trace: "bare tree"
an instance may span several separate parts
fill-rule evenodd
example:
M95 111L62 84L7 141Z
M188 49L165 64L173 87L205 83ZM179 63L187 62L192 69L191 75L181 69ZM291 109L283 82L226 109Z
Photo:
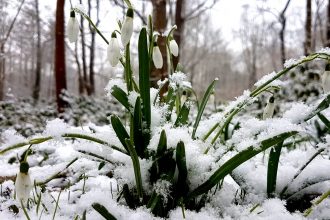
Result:
M36 64L35 77L35 81L33 91L33 96L35 103L38 101L39 97L40 90L41 74L41 61L42 57L41 46L41 32L39 10L39 0L35 0L35 4L36 20L37 35L37 39L36 52L37 50L36 57Z
M55 74L56 94L57 108L59 113L64 112L64 110L66 106L66 102L61 98L62 91L67 89L66 78L65 52L65 43L64 38L65 34L64 25L64 10L65 0L57 0L56 14L55 37Z
M305 30L305 35L304 50L304 54L307 55L311 53L312 45L312 1L310 0L306 0L306 13Z
M285 13L287 10L291 0L288 0L285 6L281 12L279 17L279 21L281 25L281 28L279 33L281 46L281 58L282 64L284 64L286 59L285 39L286 19Z
M8 29L1 38L0 41L0 100L3 100L4 98L5 79L5 46L12 31L18 16L20 13L22 8L25 1L26 0L22 0L11 23L10 24Z

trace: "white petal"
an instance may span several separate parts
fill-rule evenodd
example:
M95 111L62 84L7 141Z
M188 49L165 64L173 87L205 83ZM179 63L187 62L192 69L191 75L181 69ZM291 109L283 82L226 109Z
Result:
M126 46L130 40L131 37L133 32L133 18L129 17L126 17L124 23L122 24L121 35L121 39L123 46Z
M325 71L322 76L322 85L324 92L325 93L326 93L330 92L330 71Z
M163 60L162 55L158 46L155 46L153 49L153 62L155 66L157 69L161 69L163 65Z
M67 25L67 35L70 43L73 43L77 41L78 37L79 30L79 26L78 22L75 17L70 17Z
M177 42L173 39L171 40L169 45L171 53L176 57L178 56L179 52L179 50Z
M27 201L28 197L29 199L30 192L32 188L32 183L29 174L26 174L19 172L17 175L15 183L16 198L20 201L20 200Z
M120 48L119 43L117 38L111 38L107 51L107 57L111 65L111 66L115 67L119 62L120 57L121 59Z
M272 118L274 113L275 108L275 104L273 103L268 102L264 110L263 115L263 120L270 118Z

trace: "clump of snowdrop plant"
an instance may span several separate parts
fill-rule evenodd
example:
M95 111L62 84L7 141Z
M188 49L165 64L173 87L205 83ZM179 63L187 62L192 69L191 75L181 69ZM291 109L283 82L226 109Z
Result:
M133 9L131 3L126 0L128 8L125 19L120 30L122 43L125 48L125 52L120 63L124 67L125 83L118 83L110 82L107 88L108 93L122 105L128 115L128 120L127 124L115 114L111 115L110 120L112 128L118 140L115 145L95 134L67 132L63 131L55 137L51 136L40 137L14 144L0 150L0 155L12 150L29 145L34 147L43 142L56 138L85 139L102 145L130 159L133 166L130 172L134 173L134 183L125 181L118 186L120 192L116 199L131 208L145 207L156 216L167 217L171 211L180 207L184 218L186 209L198 211L206 205L221 187L226 176L232 176L242 190L246 184L240 182L233 174L234 170L243 163L253 158L260 153L270 149L267 174L267 196L280 198L285 200L291 196L285 187L280 194L276 188L276 180L281 149L293 142L295 138L304 134L306 123L328 107L330 103L330 95L321 98L307 113L300 116L299 120L288 120L287 116L273 120L264 120L254 119L262 129L257 131L249 130L249 124L233 127L233 122L241 111L257 100L260 95L266 92L274 92L274 82L294 68L300 65L317 59L322 60L330 60L330 52L318 52L295 61L282 70L262 79L252 91L247 91L240 97L229 105L216 117L210 119L212 126L207 126L207 131L199 131L200 124L206 123L207 119L203 119L204 110L218 80L217 78L209 85L200 101L195 101L197 106L197 113L190 117L190 111L192 107L190 97L186 98L183 91L188 91L195 94L189 83L184 80L184 74L173 69L172 57L169 55L170 71L170 77L164 81L159 83L159 89L150 89L150 75L152 64L157 68L161 68L163 64L162 55L156 43L156 38L150 16L148 27L141 27L138 39L138 82L136 82L131 69L129 44L133 30ZM116 34L112 33L110 42L97 30L108 46L108 58L112 66L119 64L120 54ZM107 210L104 205L98 202L91 206L106 219L115 219L119 217L111 213L115 210ZM166 49L175 56L179 53L177 45L173 40L174 26L166 38ZM271 97L265 109L264 119L272 117L274 110L274 98ZM104 163L112 163L106 155L100 155L80 151L84 155L92 156ZM79 9L73 7L73 11L81 14L97 29L89 17ZM160 90L169 84L167 93L161 97ZM241 143L244 138L251 141ZM17 190L23 195L21 189Z

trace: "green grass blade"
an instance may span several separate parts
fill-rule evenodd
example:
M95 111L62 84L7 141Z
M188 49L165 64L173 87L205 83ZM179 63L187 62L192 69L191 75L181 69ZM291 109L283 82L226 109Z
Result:
M172 88L170 86L165 100L166 104L167 102L168 108L168 112L167 110L168 114L166 116L166 120L168 121L172 120L171 119L172 112L175 104L176 97Z
M267 192L268 198L270 198L274 197L274 195L276 188L277 173L278 169L278 165L282 147L283 147L283 142L281 142L273 148L272 147L269 156L268 164L267 177Z
M137 153L139 157L144 158L145 152L144 152L147 145L144 144L144 138L142 130L142 122L141 103L139 96L136 100L134 111L133 124L133 139L135 148Z
M145 27L141 29L138 42L138 46L139 68L139 82L140 94L142 101L142 111L145 122L146 121L148 130L150 128L151 120L151 113L150 92L150 84L149 73L150 75L149 60L148 48L147 39L147 32Z
M116 98L119 103L121 103L130 113L130 106L128 100L128 96L125 91L122 90L122 89L115 85L115 86L112 87L112 91L111 93L114 98Z
M184 125L186 125L188 121L188 118L190 109L186 103L184 103L180 110L180 111L179 115L178 115L174 125L176 127Z
M259 153L269 148L270 147L275 145L296 134L297 134L296 130L291 132L286 132L281 134L265 140L261 142L261 146L257 149L251 147L239 153L230 159L226 162L214 172L212 176L205 182L187 195L187 201L200 195L206 193L216 185L222 179L227 175L230 173L237 167L253 157Z
M217 81L217 79L215 79L209 86L206 91L204 95L201 103L199 107L198 112L196 119L196 120L193 127L192 138L195 139L195 135L200 121L206 105L210 96L214 89L215 85L215 84Z
M102 205L98 203L93 203L92 206L98 213L104 217L104 219L109 220L116 220L116 218Z
M129 139L129 135L126 130L124 126L121 122L119 118L115 115L112 115L110 118L111 124L118 138L124 147L127 152L128 152L128 147L127 147L125 139Z
M306 121L307 121L312 118L319 113L324 110L328 108L330 104L330 94L326 96L320 103L317 107L305 120Z
M136 183L137 192L140 199L144 198L143 197L143 190L142 181L140 165L138 156L135 149L134 148L131 143L129 139L126 139L126 144L128 148L128 150L130 154L133 164L135 177Z
M326 126L329 131L330 129L330 121L321 113L319 113L317 114L319 118Z
M187 176L188 172L187 171L186 161L185 150L185 146L183 142L181 141L177 144L176 151L176 162L179 173L178 175L178 179L176 192L179 198L180 197L184 196L188 193Z

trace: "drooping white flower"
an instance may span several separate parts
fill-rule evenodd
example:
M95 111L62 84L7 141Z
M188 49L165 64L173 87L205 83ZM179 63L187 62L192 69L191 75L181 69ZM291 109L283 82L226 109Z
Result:
M162 55L158 46L157 43L154 43L153 51L153 55L152 56L154 65L157 69L161 69L163 65L163 60Z
M130 40L133 32L133 19L134 13L132 8L129 8L127 11L125 19L122 25L121 32L121 39L123 46L126 46Z
M325 93L326 93L330 92L330 63L328 63L325 68L325 70L322 76L322 85L324 92Z
M271 97L270 98L264 110L263 115L263 120L265 120L269 118L272 118L274 113L275 107L275 102L274 104L275 100L273 96Z
M74 43L77 42L78 38L79 29L79 25L77 20L75 16L75 12L73 11L71 11L69 20L67 26L66 33L67 31L67 36L69 40L70 43Z
M15 183L16 198L20 201L26 202L29 197L32 187L32 182L29 173L28 174L29 164L26 162L22 162L20 165L20 170L18 174L17 175Z
M173 39L171 39L169 43L170 50L172 54L176 57L178 56L179 52L179 48L177 42Z
M119 62L120 58L121 58L120 49L119 43L115 32L113 32L111 36L111 39L108 46L107 53L107 57L111 65L111 66L115 67Z

